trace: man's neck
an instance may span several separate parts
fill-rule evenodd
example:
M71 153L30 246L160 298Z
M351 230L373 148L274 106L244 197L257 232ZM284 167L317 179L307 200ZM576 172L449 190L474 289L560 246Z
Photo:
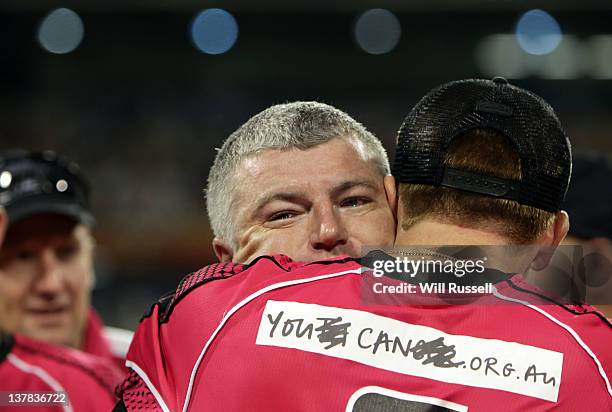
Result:
M510 246L511 242L506 238L491 232L429 220L416 223L407 230L402 230L400 224L396 235L395 247L416 246ZM486 248L485 252L488 259L487 263L489 266L508 273L523 273L530 267L538 252L538 248L521 245L512 247L498 247Z
M398 227L395 244L397 246L420 245L501 245L508 244L508 240L501 236L493 233L471 228L428 220L416 223L407 230L402 230L400 224Z

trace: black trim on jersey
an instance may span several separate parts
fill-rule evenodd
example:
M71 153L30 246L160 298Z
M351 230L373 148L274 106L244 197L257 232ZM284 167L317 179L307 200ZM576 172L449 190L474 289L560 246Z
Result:
M92 377L100 386L108 391L113 399L115 399L114 387L105 382L104 378L98 375L96 371L85 366L79 363L40 349L32 347L22 342L17 342L15 346L20 348L21 350L46 357L59 363L71 366L84 372Z
M173 300L171 298L169 302L164 302L167 307L160 311L160 324L167 322L175 307L182 299L182 298L195 289L209 282L217 280L231 278L237 274L233 274L229 276L220 276L207 278L193 284ZM292 270L283 266L274 256L266 255L261 255L251 262L247 264L236 264L236 266L241 266L242 268L241 273L249 269L261 260L266 259L285 272L289 272ZM325 264L323 265L344 263L352 261L359 262L359 258L350 258L342 258L344 259L311 262L304 265L307 266L317 264ZM196 271L186 276L179 282L179 287L185 279L198 273L200 271ZM142 318L141 321L152 314L155 303L150 309L147 315ZM284 255L276 255L279 256L286 257L290 263L294 260Z
M303 266L308 266L318 264L322 265L339 264L351 262L355 262L361 264L361 260L364 258L358 258L349 257L345 258L336 260L330 260L316 261L308 263L307 263Z
M604 322L608 327L612 328L612 323L605 316L598 312L594 311L588 311L580 312L575 310L568 307L562 303L555 300L543 294L537 293L537 292L522 288L514 283L508 278L507 282L512 288L518 291L534 295L558 306L575 315L587 315L591 314L596 316Z
M0 362L4 361L4 360L8 355L11 351L15 343L13 336L7 333L0 331Z
M160 298L156 302L152 304L139 320L139 323L145 319L151 316L155 307L157 306L160 308L160 312L164 312L167 308L175 294L175 290L173 291L167 292ZM189 276L191 275L186 275Z
M160 312L159 324L166 323L172 313L175 306L189 293L201 286L212 281L231 278L239 273L235 273L228 276L220 276L207 278L195 283L183 291L179 296L175 296L177 289L161 298L158 302L154 303L140 320L140 322L151 315L155 306L159 304ZM284 271L288 272L291 270L286 268L272 256L264 255L259 257L247 264L234 264L242 267L241 273L245 271L263 259L267 259ZM182 278L178 285L179 286L188 278L197 274L203 268L184 277ZM290 262L292 260L288 258Z
M113 412L127 412L127 410L123 400L120 400L115 406L112 411Z
M231 276L222 276L203 279L200 281L195 283L184 291L178 296L174 299L170 299L166 303L166 307L164 311L159 310L159 324L162 324L168 322L169 318L173 312L174 308L184 297L197 288L213 281L218 280L231 278L233 275ZM172 297L176 297L173 294Z
M273 263L281 269L286 272L290 272L290 269L285 268L280 262L278 262L274 256L267 255L263 255L256 258L256 259L249 263L243 265L244 267L243 271L247 269L256 264L259 260L266 259L270 260ZM287 257L287 258L291 263L293 260L285 255L280 254L279 256Z

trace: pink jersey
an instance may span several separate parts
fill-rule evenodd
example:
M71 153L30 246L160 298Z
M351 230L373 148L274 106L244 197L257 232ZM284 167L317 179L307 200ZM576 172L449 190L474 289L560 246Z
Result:
M612 338L610 324L590 307L578 308L551 304L536 295L519 275L498 280L492 290L478 294L476 303L449 306L448 302L404 304L364 299L364 289L381 280L392 286L396 280L372 278L371 273L363 273L359 260L347 258L311 263L299 263L282 256L260 258L248 265L220 264L209 266L185 278L174 294L160 300L142 320L127 356L127 364L133 371L120 390L122 402L116 410L223 411L493 411L587 410L591 412L612 410Z
M3 335L0 345L0 391L18 394L27 391L38 391L50 393L64 392L68 399L68 404L47 404L43 406L25 406L13 405L5 409L11 411L110 411L115 403L114 388L122 378L120 370L103 358L65 347L34 340L18 335L13 336Z

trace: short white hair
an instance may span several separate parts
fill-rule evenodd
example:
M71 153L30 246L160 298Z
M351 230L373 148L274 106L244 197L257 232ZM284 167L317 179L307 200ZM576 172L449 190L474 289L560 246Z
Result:
M305 150L327 142L336 138L348 138L354 140L364 159L373 159L382 176L390 174L389 160L386 151L379 140L361 124L342 111L327 104L316 102L301 102L300 101L272 106L254 116L229 136L217 153L209 174L205 191L208 216L215 236L228 242L235 246L235 241L233 207L238 186L233 180L237 168L245 158L269 150L287 150L294 149Z

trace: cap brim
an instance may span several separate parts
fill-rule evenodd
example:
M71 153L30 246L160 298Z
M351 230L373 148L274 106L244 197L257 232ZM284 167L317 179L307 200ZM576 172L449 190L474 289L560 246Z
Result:
M95 220L92 214L77 204L55 199L27 199L5 207L8 217L8 227L26 218L39 214L58 214L72 218L76 221L90 226L94 224Z

